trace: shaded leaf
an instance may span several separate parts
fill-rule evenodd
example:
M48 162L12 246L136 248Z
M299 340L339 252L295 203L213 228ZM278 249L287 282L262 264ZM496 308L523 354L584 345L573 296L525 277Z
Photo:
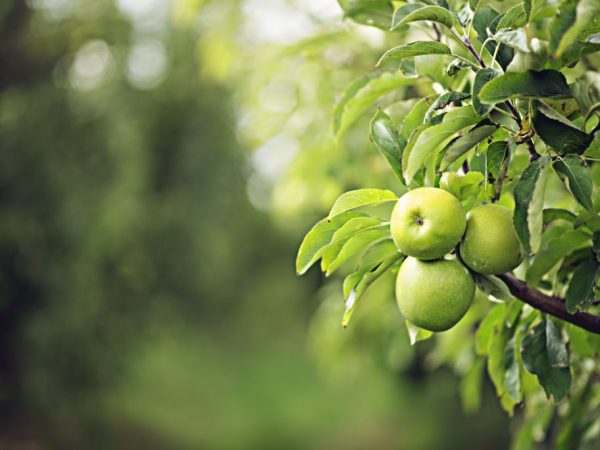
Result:
M472 89L472 103L473 107L478 114L483 116L490 112L493 108L494 104L485 104L480 101L479 95L482 88L491 80L499 76L499 73L494 70L490 68L485 68L478 71L475 76Z
M527 54L530 50L528 44L527 37L523 29L519 28L514 30L506 29L500 29L494 34L494 38L499 42L506 45L517 49Z
M592 197L593 186L591 169L582 161L576 156L572 155L567 156L554 162L553 166L556 172L560 175L563 180L566 180L570 191L580 204L585 208L589 210L593 210Z
M455 76L458 72L462 70L467 68L474 69L475 65L469 62L459 58L456 58L449 63L446 70L447 75L451 77Z
M482 43L486 41L488 37L488 28L492 34L496 32L498 24L503 17L489 5L485 5L474 14L472 23L477 35L478 41ZM501 43L497 53L497 59L504 71L513 59L514 54L514 50ZM486 48L490 54L494 54L498 44L496 42L488 41Z
M382 155L386 158L394 173L401 183L404 184L404 179L402 173L402 154L407 143L405 138L399 133L390 117L379 109L371 121L370 128L370 137Z
M430 121L431 117L435 111L446 108L450 104L454 102L460 102L460 101L470 97L470 94L465 93L461 92L449 91L450 92L445 92L436 98L427 111L424 117L424 122Z
M524 171L514 189L515 205L515 209L513 217L513 222L518 235L524 248L528 252L532 251L537 251L541 242L541 237L543 222L543 203L545 186L547 177L547 173L545 169L549 161L544 155L530 164Z
M484 120L479 124L464 135L457 138L450 142L446 148L442 151L443 155L440 165L440 170L444 170L451 164L475 146L483 141L494 133L498 128L497 126L488 120Z
M554 208L547 208L543 210L543 220L544 226L556 220L565 220L570 222L574 222L576 220L577 216L573 213L569 211L564 209Z
M494 179L498 177L502 170L503 166L507 160L510 156L510 146L509 142L505 141L497 141L490 144L487 149L487 160L488 172Z
M595 285L598 274L599 268L598 262L593 260L586 260L577 267L574 272L566 293L567 312L574 313L578 310L585 310L589 306L589 302L593 297L593 289Z
M566 97L570 96L570 90L562 73L554 70L549 70L537 71L530 70L522 72L508 72L490 81L483 87L479 93L479 98L482 102L489 103L495 103L509 99L513 97L533 98L548 97Z
M563 155L571 153L582 154L591 143L592 137L575 126L567 119L555 110L547 106L540 102L536 102L536 108L533 115L533 124L536 131L545 144Z
M529 334L523 339L521 352L524 368L529 372L537 376L538 380L544 389L548 397L552 396L557 402L562 400L567 394L570 389L571 383L571 374L568 367L552 367L551 360L549 354L547 332L547 321L543 321L534 328L531 334ZM550 338L555 346L556 336Z
M520 402L522 399L522 391L520 379L520 370L515 347L515 338L513 337L507 341L504 352L504 364L505 374L503 384L506 394L515 402Z

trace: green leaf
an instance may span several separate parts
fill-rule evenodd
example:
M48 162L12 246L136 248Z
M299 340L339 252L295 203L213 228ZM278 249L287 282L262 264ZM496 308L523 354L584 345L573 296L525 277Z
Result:
M490 345L491 337L495 330L501 328L503 325L503 321L507 308L505 303L494 305L483 320L477 330L475 340L475 346L476 354L480 356L485 356L488 354Z
M477 411L480 407L483 382L483 359L475 359L471 368L463 378L460 383L460 391L461 401L465 412L470 413Z
M574 222L577 217L575 214L570 211L564 209L554 208L548 208L543 210L543 220L544 226L556 220L565 220L569 222Z
M425 7L425 5L418 3L409 3L404 5L399 8L394 12L392 21L391 30L395 30L402 25L402 20L410 14L416 11Z
M460 24L463 28L467 26L469 22L472 18L473 14L471 10L468 5L465 4L458 12L456 16Z
M600 102L600 74L591 71L587 71L582 76L575 80L571 86L573 96L577 103L582 114L586 114L596 103Z
M416 102L412 109L406 116L403 121L401 128L401 134L405 139L409 139L412 133L424 122L424 118L432 102L431 97L424 97Z
M420 132L416 132L411 135L403 156L403 172L405 178L409 184L417 172L426 163L428 159L435 161L439 147L454 134L464 128L477 122L479 117L470 106L464 106L446 113L441 123L425 128Z
M467 133L451 141L446 148L442 151L443 155L440 166L440 170L446 170L447 167L475 146L483 141L494 133L498 128L497 126L488 120L484 120L479 124Z
M577 40L582 40L591 34L600 31L600 25L596 22L600 12L600 5L597 0L587 0L571 1L565 0L559 5L557 18L550 23L552 35L557 35L553 38L558 42L553 43L551 38L551 49L556 44L555 57L563 57L574 45L578 44Z
M581 230L572 230L561 234L558 236L545 242L540 250L535 257L531 265L527 271L526 279L528 284L536 286L545 274L564 257L568 254L589 241L590 237Z
M440 179L440 187L445 190L453 194L461 203L466 210L471 209L477 201L484 179L484 175L479 172L472 171L464 175L452 172L445 172Z
M416 56L434 54L445 54L450 55L451 53L450 48L444 44L436 41L418 41L412 43L392 48L384 53L377 63L377 66L381 66L390 62Z
M506 29L501 29L497 31L494 35L495 40L510 47L515 48L525 53L529 53L530 49L529 49L527 37L523 29L519 28L514 30Z
M389 190L367 188L349 191L341 195L334 203L328 217L332 218L344 212L361 207L367 206L371 206L383 203L395 201L397 200L396 194Z
M546 344L549 366L556 368L564 368L569 366L569 357L566 344L563 340L561 333L550 319L546 319Z
M526 24L526 20L524 7L523 3L514 6L507 11L502 17L497 26L497 30L520 28Z
M460 102L460 101L470 97L470 94L465 93L461 92L449 91L450 92L445 92L438 96L429 108L424 117L424 122L429 122L434 112L440 109L443 109L454 102Z
M540 102L536 102L536 108L533 115L533 124L536 131L545 144L563 155L571 153L581 154L585 151L592 141L592 137L579 129L563 116L555 110L547 106Z
M337 0L344 13L344 17L361 24L373 26L387 30L390 26L393 12L393 6L389 0Z
M573 155L568 155L554 162L553 166L556 172L560 175L563 180L566 180L569 189L573 195L582 206L589 210L593 210L592 197L593 186L591 169L579 158Z
M503 17L489 5L486 5L478 10L474 15L472 24L477 34L478 41L482 43L486 41L488 37L488 28L491 33L496 33L498 23ZM514 50L501 43L497 53L497 59L504 71L514 57ZM489 40L485 47L490 54L494 54L496 49L497 44Z
M402 155L407 143L405 138L399 133L390 117L382 111L378 110L372 120L370 126L370 137L382 155L386 158L394 173L401 183L405 184L402 172Z
M505 348L507 340L507 334L505 328L502 324L498 324L491 335L489 345L487 357L487 365L488 373L496 389L496 393L498 397L502 397L505 392L504 384L505 372L505 365L504 361L505 355Z
M480 2L480 0L469 0L469 5L471 9L471 10L476 11L478 6Z
M600 51L600 44L582 42L576 41L569 45L560 56L561 57L548 59L545 67L551 69L559 69L566 66L570 67L576 63L585 56L596 52Z
M522 399L522 391L520 379L520 373L519 362L517 358L517 353L515 347L515 338L513 337L507 341L504 351L504 368L505 372L503 384L506 394L515 402L520 402Z
M473 274L477 287L493 301L498 302L509 301L513 299L509 289L503 281L497 277L492 275L485 275L473 272Z
M366 230L381 227L382 223L379 218L370 216L363 216L350 219L335 232L332 237L329 244L325 247L321 253L321 269L324 273L329 266L335 259L342 248L348 240L357 233Z
M552 364L558 362L557 359L556 349L561 347L561 337L552 331L553 324L548 325L548 319L536 326L531 333L524 338L522 344L521 352L524 368L529 372L537 376L538 380L544 389L548 397L552 396L557 402L562 400L566 396L570 389L571 385L571 374L569 368L563 366L557 367ZM549 343L554 348L549 350ZM549 336L547 330L551 330ZM568 363L568 353L567 355L567 365Z
M428 339L433 336L433 332L418 327L407 320L405 322L411 345L415 345L417 342L422 341Z
M342 320L342 326L347 327L355 310L357 304L365 292L370 286L375 281L395 264L403 258L402 253L398 253L387 258L372 270L364 274L364 275L353 290L349 294L345 303L345 311Z
M589 306L589 302L593 297L593 289L595 285L599 270L598 262L593 260L586 260L577 267L574 272L566 293L566 298L567 312L574 313L578 310L585 310Z
M557 8L556 14L551 20L548 29L550 30L549 49L552 54L560 54L570 42L566 42L561 46L561 40L569 28L575 23L576 17L576 11L579 0L562 0Z
M328 266L324 268L326 276L329 276L333 273L346 262L362 253L370 246L383 239L391 239L389 228L387 229L371 229L360 231L355 234L344 243L336 257Z
M400 19L397 23L394 17L393 29L399 26L413 22L420 21L430 21L439 23L451 29L453 25L453 15L446 9L439 6L426 6L421 8L416 9Z
M447 76L454 77L457 73L466 68L475 69L475 65L465 60L458 58L454 58L448 65L446 70Z
M530 19L531 15L532 9L533 0L524 0L523 5L524 10L525 14L525 23L528 23Z
M531 251L536 252L541 242L541 237L543 222L543 205L545 186L547 178L547 172L545 169L548 163L548 160L544 155L530 164L525 170L514 188L515 206L513 220L515 228L523 246L527 253Z
M536 71L530 70L523 72L508 72L490 81L483 87L479 93L479 99L485 103L497 103L515 97L529 98L552 97L559 97L563 98L571 96L570 90L562 73L554 70L550 70Z
M381 97L403 86L414 83L414 79L402 77L389 72L376 72L355 80L345 91L342 95L334 110L334 118L333 125L337 140L339 140L350 126Z
M506 160L510 157L510 146L509 142L505 141L497 141L490 144L487 149L487 160L488 172L494 179L498 177Z
M349 220L356 217L367 216L358 212L351 211L339 215L331 219L327 217L314 225L304 238L299 248L296 263L296 270L299 275L304 274L321 256L324 250L331 240L335 232Z
M494 70L489 68L485 68L478 71L475 76L472 89L472 103L473 107L478 114L482 116L488 114L493 108L493 104L488 105L481 102L479 97L481 89L491 80L499 76L499 74Z

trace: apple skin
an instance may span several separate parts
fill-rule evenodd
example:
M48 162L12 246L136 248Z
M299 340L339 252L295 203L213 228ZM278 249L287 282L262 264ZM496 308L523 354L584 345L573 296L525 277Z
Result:
M461 204L456 197L443 189L427 187L422 187L410 191L402 196L397 202L392 212L390 225L392 237L399 250L406 255L425 260L429 260L441 258L455 247L463 236L466 226L466 214Z
M455 326L467 312L473 301L475 294L475 283L469 271L456 260L446 260L424 261L411 257L407 257L400 267L396 281L396 298L398 306L403 317L418 327L431 331L438 332L445 331Z
M511 209L497 204L488 204L479 206L470 211L467 222L467 228L463 239L460 245L460 254L463 261L469 268L478 273L489 275L505 273L515 269L523 261L524 253L514 226Z

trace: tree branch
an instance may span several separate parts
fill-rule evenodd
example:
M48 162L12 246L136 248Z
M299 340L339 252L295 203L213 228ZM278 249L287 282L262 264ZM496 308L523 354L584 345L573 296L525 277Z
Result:
M584 312L578 312L574 314L567 312L564 300L558 297L549 296L519 280L509 273L497 275L508 287L510 291L514 296L533 307L541 311L561 319L588 331L596 334L600 334L600 317Z

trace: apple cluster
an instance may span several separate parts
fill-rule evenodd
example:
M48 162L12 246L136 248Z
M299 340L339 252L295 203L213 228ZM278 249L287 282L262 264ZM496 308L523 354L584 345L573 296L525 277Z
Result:
M476 287L471 271L487 275L498 274L513 270L523 261L524 253L512 221L511 209L495 204L479 205L467 214L458 199L444 189L423 187L408 192L399 199L392 212L390 225L392 237L399 250L407 256L399 269L396 282L396 298L401 313L409 321L421 328L437 332L447 330L452 327L466 314L474 299ZM457 248L455 256L448 255Z

